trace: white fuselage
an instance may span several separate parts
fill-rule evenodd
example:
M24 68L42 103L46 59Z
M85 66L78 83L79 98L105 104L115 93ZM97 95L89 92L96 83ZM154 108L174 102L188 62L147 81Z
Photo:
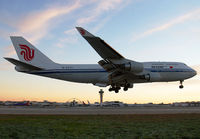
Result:
M183 88L182 82L186 79L190 78L196 75L196 71L189 67L183 63L173 62L139 62L127 59L120 54L99 37L93 35L81 27L77 27L77 29L82 36L94 49L102 58L102 60L98 61L99 65L95 64L59 64L54 62L46 56L36 48L29 42L20 36L12 36L10 37L17 53L19 60L11 58L4 58L16 66L15 69L20 72L47 77L68 81L80 83L91 83L94 85L102 87L110 86L109 91L114 91L118 93L122 86L124 91L126 91L130 88L132 88L134 83L162 82L180 81L180 85L179 88Z
M72 64L58 64L55 69L51 69L39 71L31 72L29 73L32 74L48 77L68 81L82 83L91 83L93 84L100 83L109 85L109 78L108 80L109 73L100 66L96 64L76 64L78 65ZM134 83L138 83L157 82L163 82L178 81L182 81L186 79L190 78L196 75L196 71L189 67L183 63L173 62L143 62L143 68L144 66L143 72L137 73L138 74L132 73L139 76L140 75L147 75L150 77L149 80L141 79L134 79L128 82Z

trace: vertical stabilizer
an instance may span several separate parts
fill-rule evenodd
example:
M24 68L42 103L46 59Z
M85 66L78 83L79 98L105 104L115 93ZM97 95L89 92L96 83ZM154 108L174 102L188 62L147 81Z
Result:
M22 37L18 36L10 36L11 40L16 51L20 61L24 62L25 63L30 64L34 66L46 69L52 68L56 66L57 64L55 63L42 53L30 43Z

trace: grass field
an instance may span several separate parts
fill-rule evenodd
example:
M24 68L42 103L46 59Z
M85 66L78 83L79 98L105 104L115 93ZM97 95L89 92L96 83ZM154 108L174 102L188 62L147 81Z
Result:
M178 114L176 115L173 114L169 115L95 115L56 115L17 115L0 115L0 138L64 138L189 138L200 137L200 114Z

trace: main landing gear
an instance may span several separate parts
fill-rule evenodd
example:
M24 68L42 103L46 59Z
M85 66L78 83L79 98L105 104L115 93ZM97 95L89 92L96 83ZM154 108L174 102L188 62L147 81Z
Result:
M183 81L184 80L180 80L180 84L179 88L181 89L184 88L183 83L182 85Z
M115 93L118 93L121 88L120 86L115 85L111 85L111 88L110 86L109 91L115 91ZM130 88L131 88L131 84L130 83L126 83L124 86L123 90L126 91Z
M112 85L110 89L109 87L109 91L115 91L115 93L118 93L121 88L122 87L113 86Z

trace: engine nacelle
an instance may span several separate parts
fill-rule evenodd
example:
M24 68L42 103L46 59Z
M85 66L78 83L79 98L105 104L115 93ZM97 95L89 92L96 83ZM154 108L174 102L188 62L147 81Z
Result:
M144 79L148 81L150 81L151 78L150 74L146 74L145 76L144 74Z
M153 82L161 81L161 77L159 73L150 73L150 81Z
M143 79L147 81L154 82L162 80L161 79L160 74L158 73L151 73L149 74L148 74L140 76L140 79Z
M130 62L123 65L125 71L129 71L133 72L138 73L143 71L143 64L138 62Z

